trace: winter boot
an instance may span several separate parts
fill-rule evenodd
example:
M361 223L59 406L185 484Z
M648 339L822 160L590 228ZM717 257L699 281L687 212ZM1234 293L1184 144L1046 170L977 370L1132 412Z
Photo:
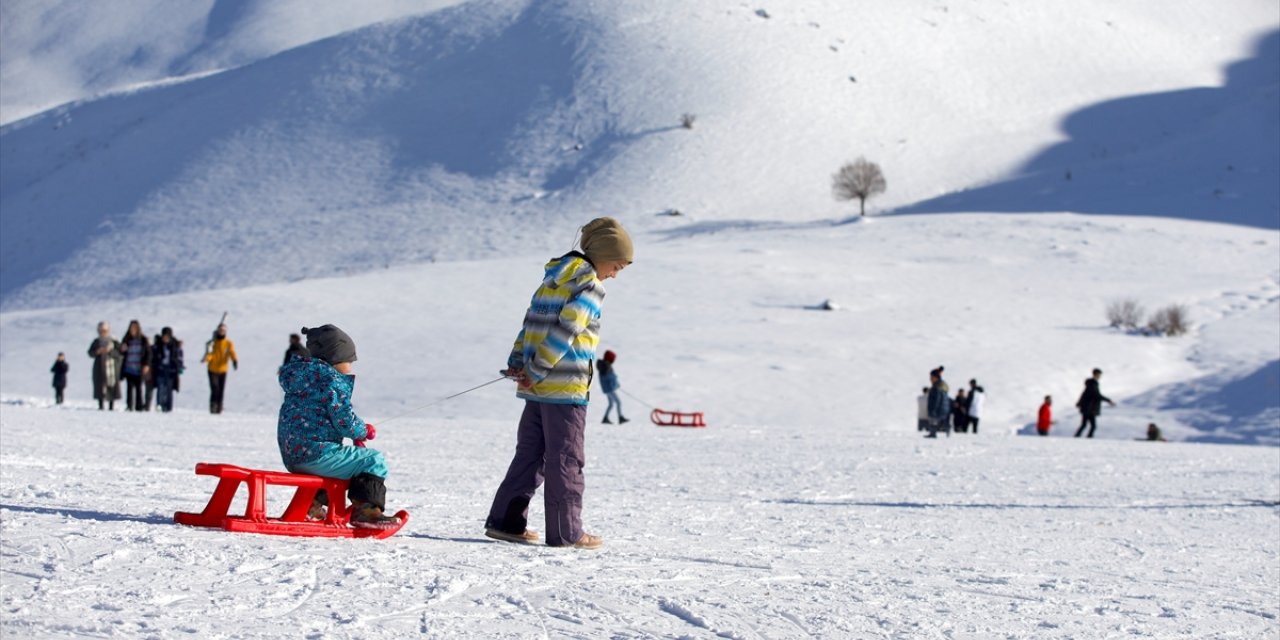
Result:
M613 424L611 420L606 415L602 421L603 424Z
M602 547L604 542L603 538L584 532L577 542L572 545L574 549L580 549L593 550Z
M373 505L369 503L352 502L350 525L355 528L368 529L393 529L400 526L402 521L397 517L385 515L382 508Z
M540 541L540 537L537 532L527 529L522 533L511 533L494 528L486 528L485 535L492 539L520 544L534 544Z
M619 419L619 424L624 424L630 421L629 420L629 419L620 416Z

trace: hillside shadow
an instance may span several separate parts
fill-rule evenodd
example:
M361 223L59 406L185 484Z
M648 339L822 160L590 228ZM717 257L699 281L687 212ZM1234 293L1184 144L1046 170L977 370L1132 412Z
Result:
M908 509L958 509L1001 510L1018 509L1041 510L1161 510L1184 509L1191 510L1233 508L1280 508L1280 503L1272 500L1250 499L1231 501L1194 503L1127 504L1054 504L988 503L941 503L870 501L846 501L836 500L830 501L787 499L779 499L765 501L778 504L805 506L830 506Z
M1159 387L1129 400L1126 404L1170 412L1177 416L1179 422L1196 430L1199 434L1181 438L1185 441L1225 444L1274 444L1280 441L1280 360L1273 360L1246 376L1231 378L1221 375L1208 376Z
M1280 117L1280 30L1258 39L1254 56L1226 66L1224 86L1138 95L1106 101L1074 112L1062 120L1061 129L1068 139L1039 152L1003 181L930 199L894 211L899 214L959 212L1016 212L1067 211L1080 213L1169 217L1232 223L1270 229L1280 228Z

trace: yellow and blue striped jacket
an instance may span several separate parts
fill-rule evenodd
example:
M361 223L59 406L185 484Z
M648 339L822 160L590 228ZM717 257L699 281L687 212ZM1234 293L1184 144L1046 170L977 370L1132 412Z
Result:
M523 370L534 383L531 388L518 388L517 397L548 403L585 405L588 401L595 354L599 341L599 322L605 290L592 264L581 253L573 252L546 264L544 281L534 294L508 360L508 367Z

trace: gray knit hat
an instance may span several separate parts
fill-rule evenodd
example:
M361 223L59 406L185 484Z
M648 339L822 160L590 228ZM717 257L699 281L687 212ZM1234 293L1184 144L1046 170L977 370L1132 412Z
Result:
M355 346L350 336L336 326L329 324L314 328L302 328L301 333L307 336L306 346L312 357L334 364L345 362L355 362L357 358Z
M598 265L603 262L622 261L630 264L633 259L633 245L628 233L616 219L609 217L602 217L593 220L582 227L580 245L583 251L592 262Z

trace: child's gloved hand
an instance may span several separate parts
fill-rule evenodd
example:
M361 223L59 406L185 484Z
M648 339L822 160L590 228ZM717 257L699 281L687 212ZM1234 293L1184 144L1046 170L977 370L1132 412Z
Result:
M376 430L373 424L366 423L365 427L366 427L367 434L365 440L372 440L376 438Z

